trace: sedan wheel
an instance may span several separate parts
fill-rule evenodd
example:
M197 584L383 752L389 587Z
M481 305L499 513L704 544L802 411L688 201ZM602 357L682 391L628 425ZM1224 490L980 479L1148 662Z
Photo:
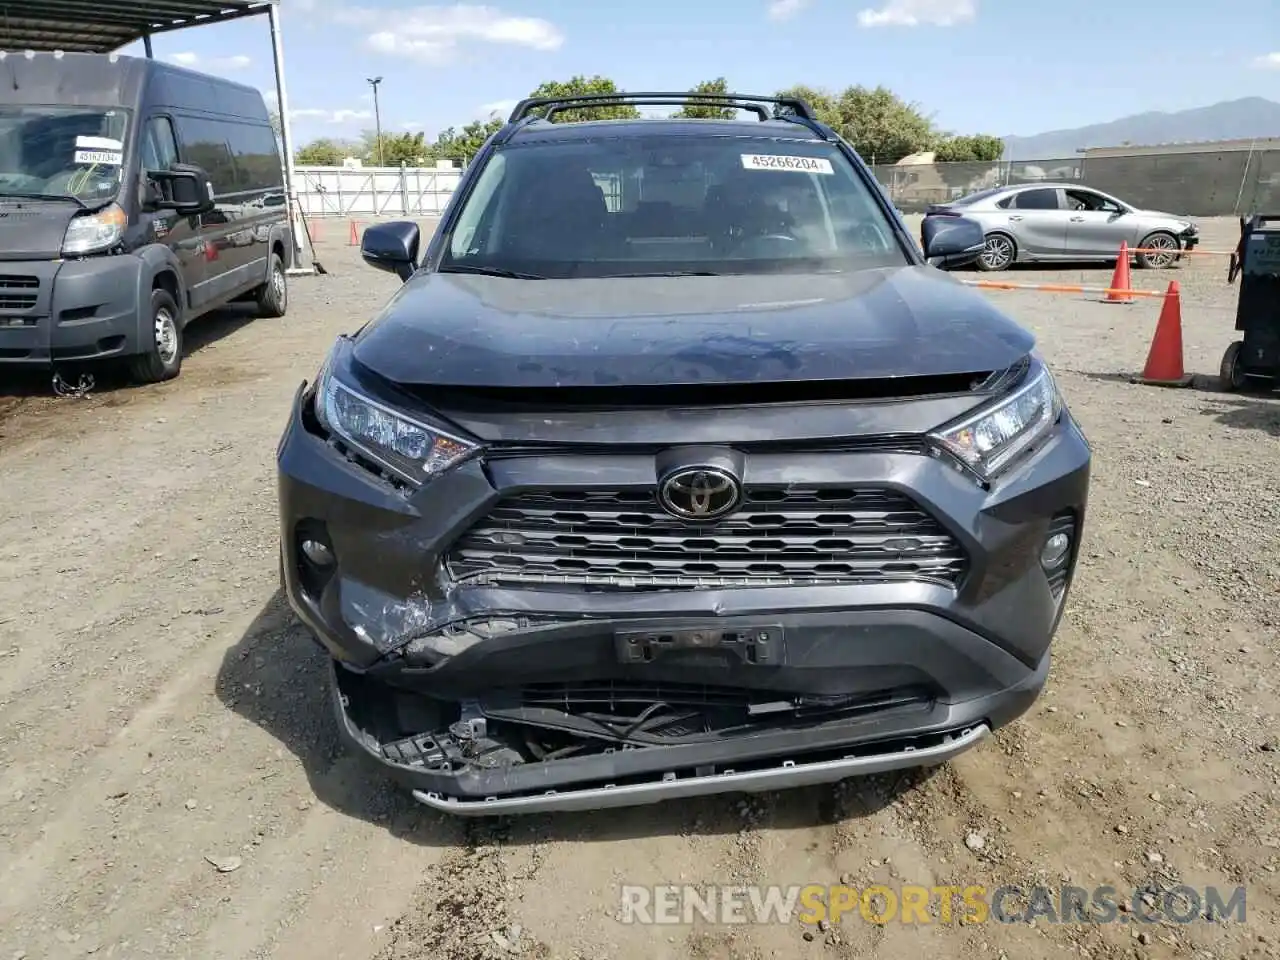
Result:
M1175 237L1167 233L1153 233L1141 241L1142 252L1137 255L1138 265L1146 269L1166 269L1172 267L1178 260L1181 250L1179 242Z
M1016 248L1011 238L1001 234L994 234L986 237L983 251L976 263L980 270L991 272L1005 270L1014 262L1016 255Z

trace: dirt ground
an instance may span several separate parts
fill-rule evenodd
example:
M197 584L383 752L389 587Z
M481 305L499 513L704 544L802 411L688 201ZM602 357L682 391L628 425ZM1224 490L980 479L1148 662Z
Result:
M0 401L0 783L0 960L106 957L446 960L515 956L625 960L906 957L1032 959L1056 957L1280 957L1280 728L1278 700L1280 401L1216 393L1211 383L1232 333L1235 288L1225 286L1225 258L1201 257L1173 272L1134 272L1134 285L1152 290L1180 281L1188 368L1202 376L1194 390L1131 386L1123 376L1142 367L1159 304L1106 305L1075 296L996 292L990 295L1035 331L1096 451L1085 553L1045 695L1021 721L934 774L879 778L750 799L731 797L626 811L473 824L445 819L416 806L339 749L324 693L324 665L278 595L273 452L295 387L314 372L336 333L351 330L395 290L398 281L359 265L341 226L320 249L328 276L296 279L287 319L251 322L235 313L199 323L182 378L161 388L133 389L103 381L84 399L49 398L45 380L6 381ZM617 920L621 883L829 883L897 883L1247 886L1248 923L1161 925L946 924L875 927L853 918L840 927L626 927ZM1015 279L1106 284L1108 269L1015 270ZM1205 222L1206 248L1227 249L1234 241L1234 221Z

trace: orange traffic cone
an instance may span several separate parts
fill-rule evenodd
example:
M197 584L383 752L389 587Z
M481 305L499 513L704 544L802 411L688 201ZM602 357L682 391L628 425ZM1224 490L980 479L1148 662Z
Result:
M349 246L360 246L360 237L357 223L353 220L348 221L350 225Z
M1131 290L1130 264L1130 256L1127 241L1122 241L1110 288L1106 294L1103 302L1114 303L1133 303L1136 299L1132 294L1116 292Z
M1190 385L1193 378L1184 372L1180 296L1180 289L1177 281L1171 281L1166 293L1143 373L1133 382L1156 386L1185 387Z

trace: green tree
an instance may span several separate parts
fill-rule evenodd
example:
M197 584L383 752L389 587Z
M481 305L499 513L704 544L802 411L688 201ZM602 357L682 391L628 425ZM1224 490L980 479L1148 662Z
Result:
M339 166L345 158L351 155L348 145L326 138L320 138L298 149L295 159L298 164L306 166Z
M484 121L475 121L466 125L459 131L451 127L440 133L433 147L434 156L442 159L460 160L464 165L470 162L490 137L505 125L505 118L495 115Z
M868 163L893 163L911 154L931 149L938 136L931 119L923 114L917 105L906 102L881 85L871 90L862 86L854 86L846 89L839 97L838 108L843 123L848 130L847 139Z
M695 102L685 106L672 115L676 118L707 119L733 119L738 111L732 108L718 106L711 104L700 104ZM701 82L689 91L690 94L704 94L725 97L729 92L725 77L720 77L714 80Z
M795 86L779 92L780 96L799 96L809 103L818 119L830 126L854 147L868 163L892 163L910 154L930 149L939 139L931 119L923 114L917 105L906 102L884 87L869 88L859 85L849 87L838 94L815 88Z
M796 85L777 92L776 96L798 98L805 101L811 108L818 120L830 126L843 136L840 114L837 107L837 98L826 91L802 85Z
M400 166L402 162L410 166L422 165L432 157L433 151L432 145L426 142L425 133L382 134L380 151L376 131L365 131L362 135L363 143L359 154L366 163L375 164L380 163L385 166Z
M983 134L966 136L945 136L934 146L936 162L994 162L1000 160L1004 151L1003 141L999 137Z
M549 81L542 84L529 95L533 97L562 97L580 95L622 93L611 79L598 75L590 76L576 75L567 81ZM556 113L552 120L556 122L579 122L585 120L618 119L635 119L641 115L634 106L613 106L609 107L591 107L568 109ZM536 111L541 114L545 111Z

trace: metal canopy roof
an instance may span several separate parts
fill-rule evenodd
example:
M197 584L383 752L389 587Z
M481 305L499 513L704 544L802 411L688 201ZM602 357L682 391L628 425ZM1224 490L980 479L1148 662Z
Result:
M0 0L0 50L19 51L26 50L107 53L153 34L231 20L266 13L275 0Z

